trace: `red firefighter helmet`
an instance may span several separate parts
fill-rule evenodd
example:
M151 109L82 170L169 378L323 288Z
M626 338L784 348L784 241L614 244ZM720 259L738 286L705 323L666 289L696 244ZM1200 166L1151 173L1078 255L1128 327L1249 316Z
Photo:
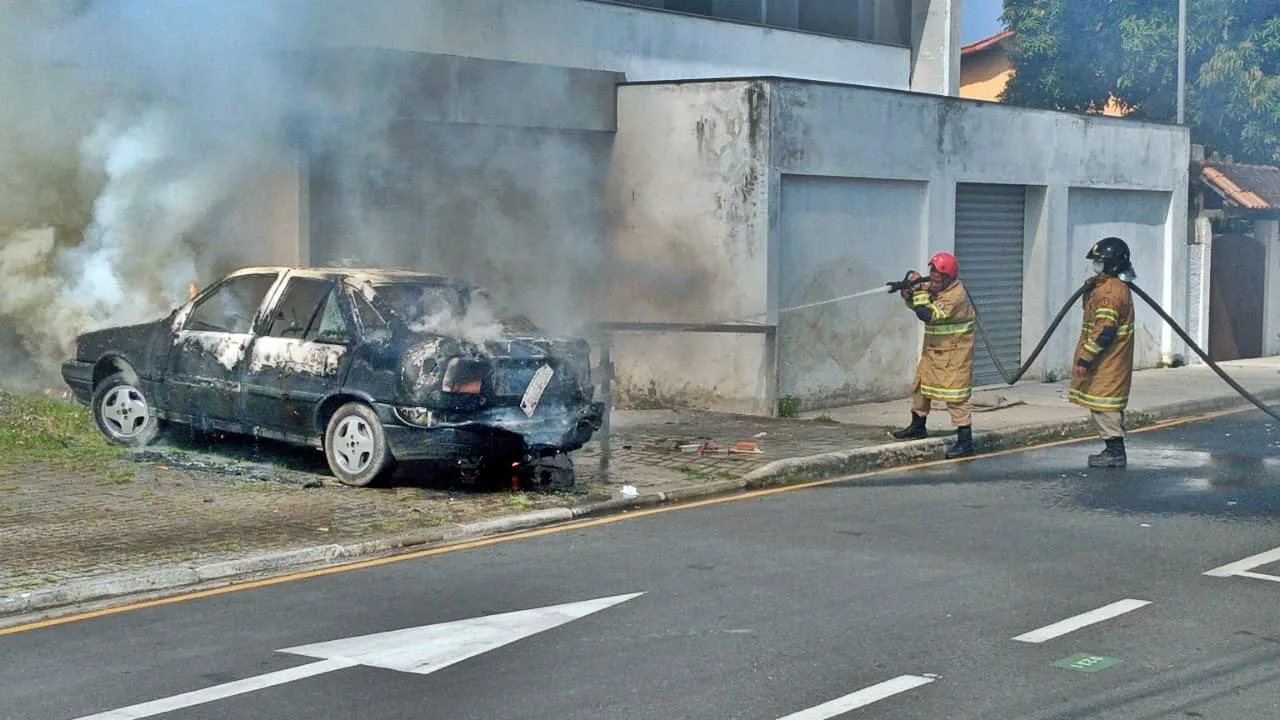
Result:
M958 262L953 254L945 252L939 252L930 257L929 264L931 271L947 275L954 278L958 276Z

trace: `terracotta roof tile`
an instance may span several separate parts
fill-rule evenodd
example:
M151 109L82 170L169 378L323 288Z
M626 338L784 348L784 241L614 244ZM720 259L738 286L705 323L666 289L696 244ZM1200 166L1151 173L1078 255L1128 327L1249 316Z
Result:
M1280 167L1275 166L1226 163L1201 163L1200 179L1229 201L1243 208L1253 210L1280 210Z
M961 56L977 53L998 45L1002 42L1014 36L1014 31L1006 29L990 37L978 41L961 47Z

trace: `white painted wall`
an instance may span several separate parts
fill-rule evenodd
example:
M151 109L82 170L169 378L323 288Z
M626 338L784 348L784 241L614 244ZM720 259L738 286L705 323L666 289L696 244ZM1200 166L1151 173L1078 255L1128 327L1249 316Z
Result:
M1255 238L1264 245L1266 260L1265 287L1266 299L1264 308L1263 327L1263 355L1268 356L1280 355L1280 220L1261 220L1255 222Z
M1210 294L1212 273L1213 233L1210 218L1204 217L1191 220L1188 224L1187 266L1188 270L1187 301L1187 315L1188 323L1184 329L1202 350L1209 353ZM1186 358L1187 364L1203 364L1203 360L1187 347Z
M909 48L853 41L812 34L581 0L315 0L309 5L317 44L324 46L367 46L621 72L631 81L761 76L768 75L906 89L910 86L912 56ZM957 0L930 0L936 7Z
M1124 239L1131 249L1137 285L1167 308L1171 306L1165 294L1173 288L1175 267L1165 262L1165 226L1171 193L1082 189L1076 188L1069 191L1068 221L1070 242L1061 266L1067 270L1060 285L1061 292L1072 293L1081 280L1093 273L1085 256L1092 245L1102 238L1113 235ZM1161 363L1165 324L1145 302L1135 295L1135 368L1153 367ZM1064 323L1063 340L1075 340L1082 321L1082 311L1077 304ZM1074 343L1060 343L1055 350L1060 353L1073 351Z
M1024 249L1024 352L1029 352L1063 303L1085 277L1083 253L1070 232L1071 187L1164 193L1162 204L1140 203L1138 210L1115 207L1131 215L1091 217L1088 232L1121 235L1141 226L1144 252L1138 262L1147 264L1143 286L1178 318L1186 311L1185 218L1189 140L1185 128L1016 108L1002 105L870 89L780 82L774 87L771 144L776 172L910 180L929 183L927 233L929 252L954 249L954 184L961 182L993 182L1033 186L1027 209L1027 243ZM1028 377L1042 377L1046 371L1061 375L1068 371L1077 328L1066 322ZM904 250L903 257L882 269L886 280L900 277L906 265L922 266L928 255ZM1152 363L1182 350L1169 336L1144 358ZM905 227L914 222L914 208L898 208ZM1159 237L1152 237L1145 223L1157 222ZM916 350L904 347L902 351L914 358Z
M1092 118L910 93L785 81L766 81L762 86L768 109L763 133L769 156L764 195L754 194L749 224L732 216L742 204L720 205L737 194L745 159L757 151L746 134L699 151L697 127L711 117L722 123L742 112L746 82L622 88L614 171L628 191L617 194L626 238L678 238L667 253L642 252L686 273L702 273L711 292L692 307L724 309L775 313L796 297L812 298L828 285L833 295L861 290L863 278L883 282L900 278L907 268L922 268L930 252L954 249L954 185L963 181L1030 185L1025 253L1024 348L1028 353L1063 302L1088 274L1082 255L1093 240L1115 233L1137 244L1140 281L1177 318L1186 319L1186 203L1189 144L1186 129L1111 118ZM852 338L865 337L868 329L912 327L900 308L875 298L808 318L807 337L845 340L782 351L808 370L784 382L811 395L819 408L818 389L826 388L842 403L905 393L919 348L919 334L886 332L859 350ZM709 349L680 338L656 353L649 345L642 361L652 377L707 377L706 368L719 368L714 383L725 398L767 385L762 377L736 374L769 369L752 353L730 366L740 349L726 343ZM1031 379L1048 370L1062 377L1069 368L1078 325L1067 322ZM1157 328L1140 356L1149 365L1181 349ZM670 311L650 304L646 320L686 319L692 310ZM753 270L746 275L727 259L750 256ZM919 192L889 192L890 187L927 187L922 208ZM811 278L783 268L790 256L795 268L814 267ZM665 358L678 347L685 349L675 362ZM758 223L767 214L767 241ZM690 397L711 396L692 387ZM875 359L899 357L899 365Z
M618 92L618 126L610 172L610 192L614 221L610 242L614 272L597 304L597 315L619 321L709 322L765 322L768 280L767 85L758 81L702 84L621 86ZM766 410L765 392L773 361L762 335L640 333L619 335L614 358L623 404L652 395L731 411L760 412Z
M958 96L960 79L961 21L961 0L912 0L912 63L910 89L919 92L951 96Z
M903 255L917 256L926 252L925 215L928 185L918 182L785 175L781 183L781 239L777 262L779 266L779 304L784 308L797 307L872 288L902 276L886 277L884 267L901 266ZM913 377L913 363L904 361L903 348L919 345L923 328L897 294L882 294L780 314L779 395L798 397L808 406L838 404L865 399L895 398Z

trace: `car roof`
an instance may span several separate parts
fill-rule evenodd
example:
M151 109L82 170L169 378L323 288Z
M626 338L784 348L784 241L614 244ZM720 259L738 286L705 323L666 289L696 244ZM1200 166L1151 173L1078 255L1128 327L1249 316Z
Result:
M445 275L399 268L365 268L314 266L254 266L239 269L228 274L227 278L251 274L288 272L293 276L333 279L338 278L348 278L358 282L384 282L427 281L433 283L467 285L471 284Z

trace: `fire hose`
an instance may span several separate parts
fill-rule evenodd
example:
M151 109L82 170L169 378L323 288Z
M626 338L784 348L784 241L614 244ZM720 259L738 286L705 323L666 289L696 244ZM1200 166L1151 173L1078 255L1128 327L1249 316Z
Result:
M1014 374L1010 374L995 353L984 325L978 308L966 291L966 296L974 309L976 325L985 347L998 372L1008 385L1015 385L1030 368L1076 301L1090 289L1090 283L1086 282L1067 299L1031 353ZM1272 418L1280 421L1280 413L1264 403L1234 380L1210 358L1163 308L1131 279L1122 278L1131 290L1162 318L1188 346L1225 382L1240 395ZM928 282L928 276L911 279L909 271L902 281L887 283L889 294Z

